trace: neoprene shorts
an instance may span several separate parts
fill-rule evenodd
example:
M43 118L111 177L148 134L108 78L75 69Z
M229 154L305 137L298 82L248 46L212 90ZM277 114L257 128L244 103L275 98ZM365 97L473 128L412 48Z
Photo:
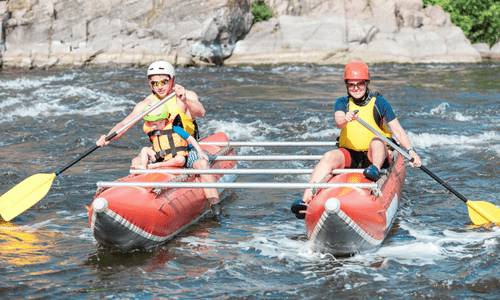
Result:
M344 155L345 159L345 168L367 168L372 164L368 158L368 151L357 151L345 148L339 148L340 152L341 150ZM388 168L391 162L391 158L389 154L388 155L381 168Z

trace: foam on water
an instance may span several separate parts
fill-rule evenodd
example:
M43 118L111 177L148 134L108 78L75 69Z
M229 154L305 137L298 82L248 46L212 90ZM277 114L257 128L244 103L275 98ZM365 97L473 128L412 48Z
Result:
M203 124L203 130L207 132L213 133L221 131L225 133L231 141L267 141L272 139L267 136L275 134L281 134L284 130L289 128L293 124L289 122L284 122L277 126L273 126L259 119L249 123L245 123L237 120L217 120L213 119ZM293 136L293 140L309 140L313 139L324 140L330 140L340 134L340 129L332 127L324 130L316 130L321 120L317 117L311 117L299 123L308 129L303 133ZM284 136L280 139L283 140Z
M189 246L196 249L202 246L218 249L227 248L238 252L253 253L255 260L260 257L275 258L282 260L301 262L305 260L315 261L324 257L324 255L318 253L314 253L308 250L307 242L293 239L289 236L291 232L305 232L304 223L299 221L293 221L281 224L266 226L256 226L252 228L253 233L244 240L237 243L227 244L222 245L216 241L220 239L216 236L202 237L191 236L182 238L182 242L188 243ZM226 234L235 234L228 231Z
M10 97L0 103L0 109L3 113L3 117L0 123L7 122L11 122L13 118L18 117L56 117L69 115L93 116L102 114L122 112L126 113L131 110L136 103L134 101L120 97L112 96L104 92L83 87L65 86L65 87L49 89L47 88L40 88L33 93L38 97L33 97L26 95L18 95L18 99ZM77 102L66 100L71 97L76 98L82 98Z
M459 121L471 121L475 118L472 116L465 116L458 112L454 112L453 114L454 120Z
M8 107L13 106L21 102L19 99L11 97L6 97L8 98L3 98L5 99L0 102L0 109L2 109Z
M335 128L331 128L333 129L329 129L320 131L307 132L298 136L299 139L308 140L312 139L325 140L332 140L332 137L336 137L340 135L340 130Z
M343 73L344 69L343 67L322 66L311 68L313 67L307 66L300 66L285 65L281 66L270 68L270 72L273 73L316 73L320 72L329 73Z
M500 145L496 144L497 145L491 145L489 146L489 150L492 151L496 152L496 154L500 154Z
M6 89L12 89L16 90L19 89L34 88L53 83L58 83L64 81L69 81L73 80L77 75L74 73L70 74L64 74L60 76L50 76L44 77L30 78L22 77L11 80L0 80L0 87Z
M381 261L394 261L407 267L416 266L434 265L448 259L459 260L463 258L477 256L477 251L481 251L487 254L493 254L498 245L498 239L500 235L500 228L493 228L485 233L474 230L458 232L447 230L440 232L430 228L417 228L413 225L404 221L399 224L400 228L407 231L414 240L407 240L386 242L374 252L363 254L358 254L354 256L338 260L329 254L316 253L311 251L309 241L298 240L290 236L291 232L305 232L304 224L299 221L292 221L281 224L265 226L257 226L253 228L254 232L247 236L245 240L229 244L219 244L217 236L203 237L196 237L192 236L183 238L181 242L186 242L194 249L207 247L216 249L240 252L244 258L240 263L250 265L265 258L273 258L295 264L317 266L323 263L329 264L332 260L340 263L333 266L335 273L329 276L337 277L355 273L367 274L366 267ZM287 268L273 267L273 273L285 273L291 270ZM371 272L375 281L389 280L380 274ZM316 277L317 271L312 272L306 269L303 274L309 273L310 277Z
M457 149L456 145L460 146L458 148L468 149L477 147L473 145L480 145L486 142L488 143L492 141L500 141L500 135L493 131L488 131L478 135L469 136L455 135L440 134L424 133L420 133L416 134L412 132L407 132L409 138L414 146L420 148L426 148L438 146L441 147L450 145Z
M245 123L237 121L229 121L211 120L204 124L203 128L208 132L214 133L219 132L223 132L227 135L230 140L235 141L265 141L268 134L273 133L279 133L279 130L274 127L259 120L249 123Z
M466 257L471 257L477 255L477 251L480 249L486 253L490 253L498 243L498 237L500 237L500 228L495 227L491 231L480 233L474 230L463 232L458 232L447 230L440 232L430 229L415 228L412 224L402 221L399 225L401 229L408 231L409 236L415 238L414 242L407 239L390 243L386 243L374 253L359 255L351 259L361 261L368 259L373 260L383 257L394 260L404 265L412 266L419 266L436 264L440 261L452 258L456 260Z
M270 69L271 73L282 73L299 72L303 73L306 72L310 72L314 71L313 69L309 67L299 66L292 66L282 65L284 66L280 66L276 67Z
M452 110L449 113L448 111L450 108L450 103L444 102L435 107L431 108L429 112L423 111L425 112L415 112L415 116L426 117L438 117L447 120L453 120L463 122L469 122L473 121L478 118L471 115L465 116L460 112Z

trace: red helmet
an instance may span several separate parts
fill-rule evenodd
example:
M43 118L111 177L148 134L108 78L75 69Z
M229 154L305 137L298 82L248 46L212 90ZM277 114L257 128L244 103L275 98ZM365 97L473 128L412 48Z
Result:
M367 65L363 62L358 61L354 61L349 63L348 63L345 68L344 76L344 80L370 80L369 71L369 69Z

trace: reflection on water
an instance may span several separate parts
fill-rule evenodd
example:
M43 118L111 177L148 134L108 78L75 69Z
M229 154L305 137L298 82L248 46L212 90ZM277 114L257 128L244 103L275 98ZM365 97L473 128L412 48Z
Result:
M19 266L35 264L42 264L51 260L51 253L54 249L54 244L50 241L57 235L52 232L38 232L35 228L31 228L27 226L18 226L9 222L5 222L2 220L0 224L0 262L4 265L10 265Z
M96 252L90 255L84 265L93 267L101 271L108 272L113 269L119 267L130 267L143 266L142 268L145 272L152 271L158 268L177 257L177 255L169 253L169 247L158 247L150 249L139 249L128 251L120 251L106 247L99 246ZM147 269L143 267L147 265Z

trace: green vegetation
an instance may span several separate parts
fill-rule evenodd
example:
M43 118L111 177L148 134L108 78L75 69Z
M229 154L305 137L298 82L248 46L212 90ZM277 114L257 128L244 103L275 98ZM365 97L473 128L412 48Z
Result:
M423 0L424 6L431 5L440 5L445 11L450 13L452 25L453 24L460 27L464 32L467 38L473 43L488 43L490 47L499 41L500 31L500 1L496 0Z
M265 2L264 0L256 0L252 3L251 8L251 10L254 16L253 24L254 22L254 24L258 22L267 20L275 16L269 7Z

